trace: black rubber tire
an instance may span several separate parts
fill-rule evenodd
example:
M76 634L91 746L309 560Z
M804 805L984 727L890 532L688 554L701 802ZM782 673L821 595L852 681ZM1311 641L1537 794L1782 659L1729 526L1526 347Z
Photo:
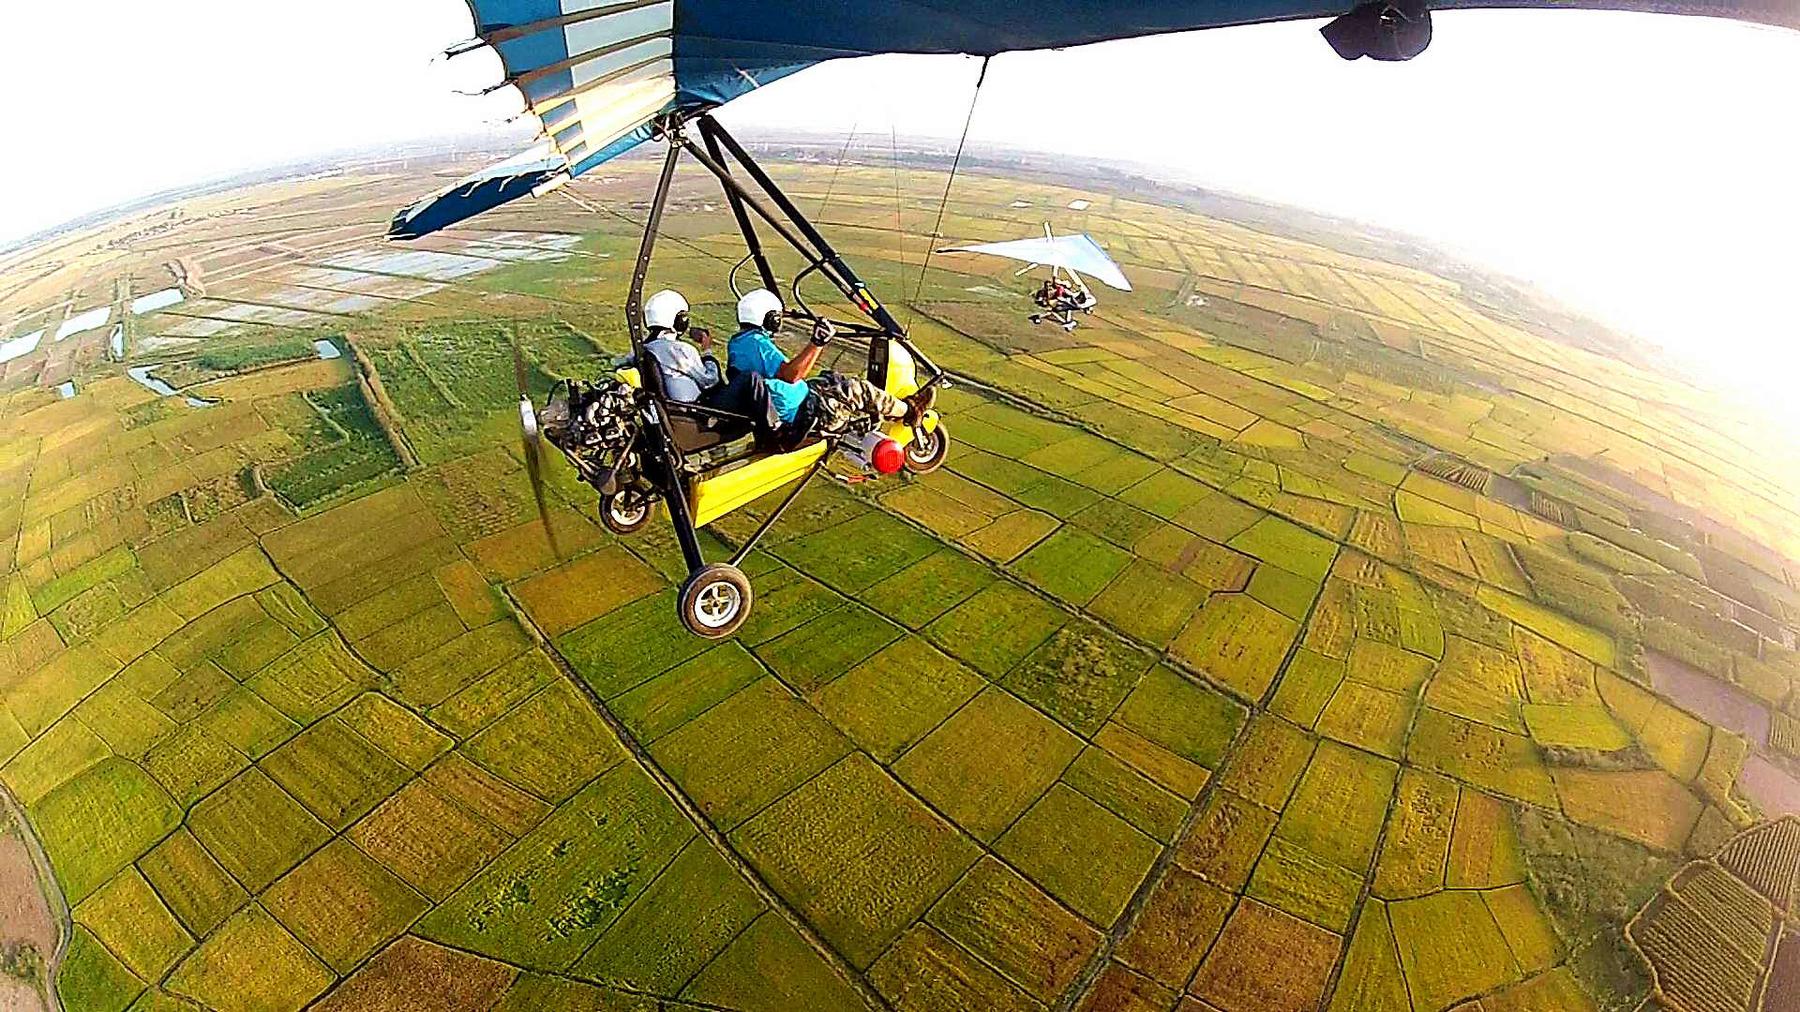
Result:
M950 442L945 421L940 417L934 430L927 432L915 429L914 440L905 447L903 453L903 467L909 474L918 475L930 474L940 468L946 460Z
M753 601L750 579L741 571L728 563L711 563L692 574L682 588L678 603L678 612L683 623L690 632L703 638L718 639L732 635L748 617Z
M628 535L635 533L648 524L654 515L655 500L640 491L628 489L602 496L599 503L598 511L604 526L615 534ZM635 499L641 501L641 506L633 510L626 509L621 499L628 501Z

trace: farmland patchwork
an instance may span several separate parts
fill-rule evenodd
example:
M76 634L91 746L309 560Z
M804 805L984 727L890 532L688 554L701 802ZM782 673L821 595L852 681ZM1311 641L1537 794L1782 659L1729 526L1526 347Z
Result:
M178 232L208 290L128 318L128 357L181 394L169 397L92 360L11 362L0 407L0 781L22 809L71 917L54 983L66 1009L743 1008L1302 1010L1771 1010L1800 999L1800 823L1777 817L1800 796L1800 545L1782 460L1744 450L1747 422L1676 379L1546 333L1529 311L1353 240L1244 224L1089 188L973 174L958 178L944 232L977 241L1020 228L1018 200L1069 207L1140 283L1070 332L1038 330L989 266L935 260L925 278L894 222L922 229L935 174L779 168L877 284L919 290L901 315L958 379L939 399L953 443L946 468L920 478L808 489L748 560L756 611L729 641L691 638L672 615L684 566L666 523L615 538L566 468L552 467L547 532L518 457L512 346L537 393L618 353L630 225L541 202L413 254L360 248L367 203L323 183L289 196L317 244L258 254L209 219ZM654 283L686 289L697 318L723 325L728 219L697 199L672 209ZM571 187L618 206L645 193L647 166L627 160ZM780 496L751 504L702 535L714 557L741 543ZM67 284L119 271L121 300L168 283L139 256ZM44 384L63 370L81 370L80 394L63 400ZM31 282L0 291L33 329Z

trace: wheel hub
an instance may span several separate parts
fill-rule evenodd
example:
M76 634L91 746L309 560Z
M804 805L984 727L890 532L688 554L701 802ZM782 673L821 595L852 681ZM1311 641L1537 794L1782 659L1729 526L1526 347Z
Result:
M613 499L611 509L613 518L622 525L634 525L642 519L648 505L643 496L633 492L620 492Z
M730 622L742 605L742 597L737 587L726 581L719 581L701 589L696 598L694 610L697 619L708 628L720 628Z

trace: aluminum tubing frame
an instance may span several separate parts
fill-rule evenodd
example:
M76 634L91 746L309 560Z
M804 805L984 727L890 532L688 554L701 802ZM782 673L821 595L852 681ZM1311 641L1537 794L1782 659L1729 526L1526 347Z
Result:
M688 501L688 484L684 475L681 456L671 428L669 412L659 385L650 394L657 436L654 448L646 447L651 464L660 470L673 526L690 576L705 565ZM642 308L643 289L669 191L683 148L672 143L664 159L642 238L626 301L627 322L634 358L641 370L647 366Z
M703 153L689 141L689 150L718 179L737 213L746 208L765 220L809 265L794 281L794 296L799 300L798 281L807 274L816 272L827 278L842 295L878 325L873 328L858 326L851 332L857 336L890 338L899 342L928 374L927 386L942 383L944 371L910 339L905 330L804 213L800 210L742 145L708 113L695 118L708 151ZM787 221L782 221L730 171L727 161L718 155L722 149L738 164ZM767 263L760 253L760 243L748 216L739 217L747 246L761 271ZM771 272L762 274L766 286L774 279Z
M690 578L706 565L687 498L688 484L682 464L682 457L669 423L670 410L660 390L651 393L658 436L652 462L661 470L672 522ZM627 297L628 328L635 358L643 366L644 338L641 306L644 286L673 177L682 153L690 147L679 135L678 125L669 132L670 143L653 197ZM761 539L823 467L836 446L830 446L796 486L730 559L730 565L740 566ZM748 243L755 243L753 227L746 216L739 219ZM759 270L768 270L765 258L757 257ZM760 243L750 248L760 253ZM738 195L728 186L727 195Z
M635 357L641 364L646 342L642 314L643 291L676 167L685 151L719 180L750 255L766 287L776 291L778 286L750 212L761 219L810 264L800 277L817 271L878 326L851 325L852 336L891 339L901 344L929 374L924 387L943 383L946 373L912 342L900 325L811 222L750 155L716 120L704 112L696 114L674 114L658 125L658 134L668 145L631 278L626 301L627 327ZM672 521L690 576L706 564L687 499L688 485L664 400L659 391L653 395L659 444L654 454L663 474ZM729 560L738 566L824 467L837 447L833 444ZM730 171L729 161L737 162L762 192L759 197ZM686 136L683 127L697 120L705 150ZM765 195L782 213L778 217L760 198Z

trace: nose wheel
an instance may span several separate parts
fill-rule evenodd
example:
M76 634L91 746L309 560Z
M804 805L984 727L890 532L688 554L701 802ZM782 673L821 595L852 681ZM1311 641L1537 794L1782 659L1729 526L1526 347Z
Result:
M752 592L749 580L738 568L727 563L713 563L703 567L692 575L682 589L678 606L681 619L688 630L699 636L714 639L726 637L736 631L748 616L752 602Z
M941 417L934 428L928 431L921 426L913 430L913 438L904 449L903 465L906 471L915 475L928 474L940 468L946 459L949 444L947 428Z

